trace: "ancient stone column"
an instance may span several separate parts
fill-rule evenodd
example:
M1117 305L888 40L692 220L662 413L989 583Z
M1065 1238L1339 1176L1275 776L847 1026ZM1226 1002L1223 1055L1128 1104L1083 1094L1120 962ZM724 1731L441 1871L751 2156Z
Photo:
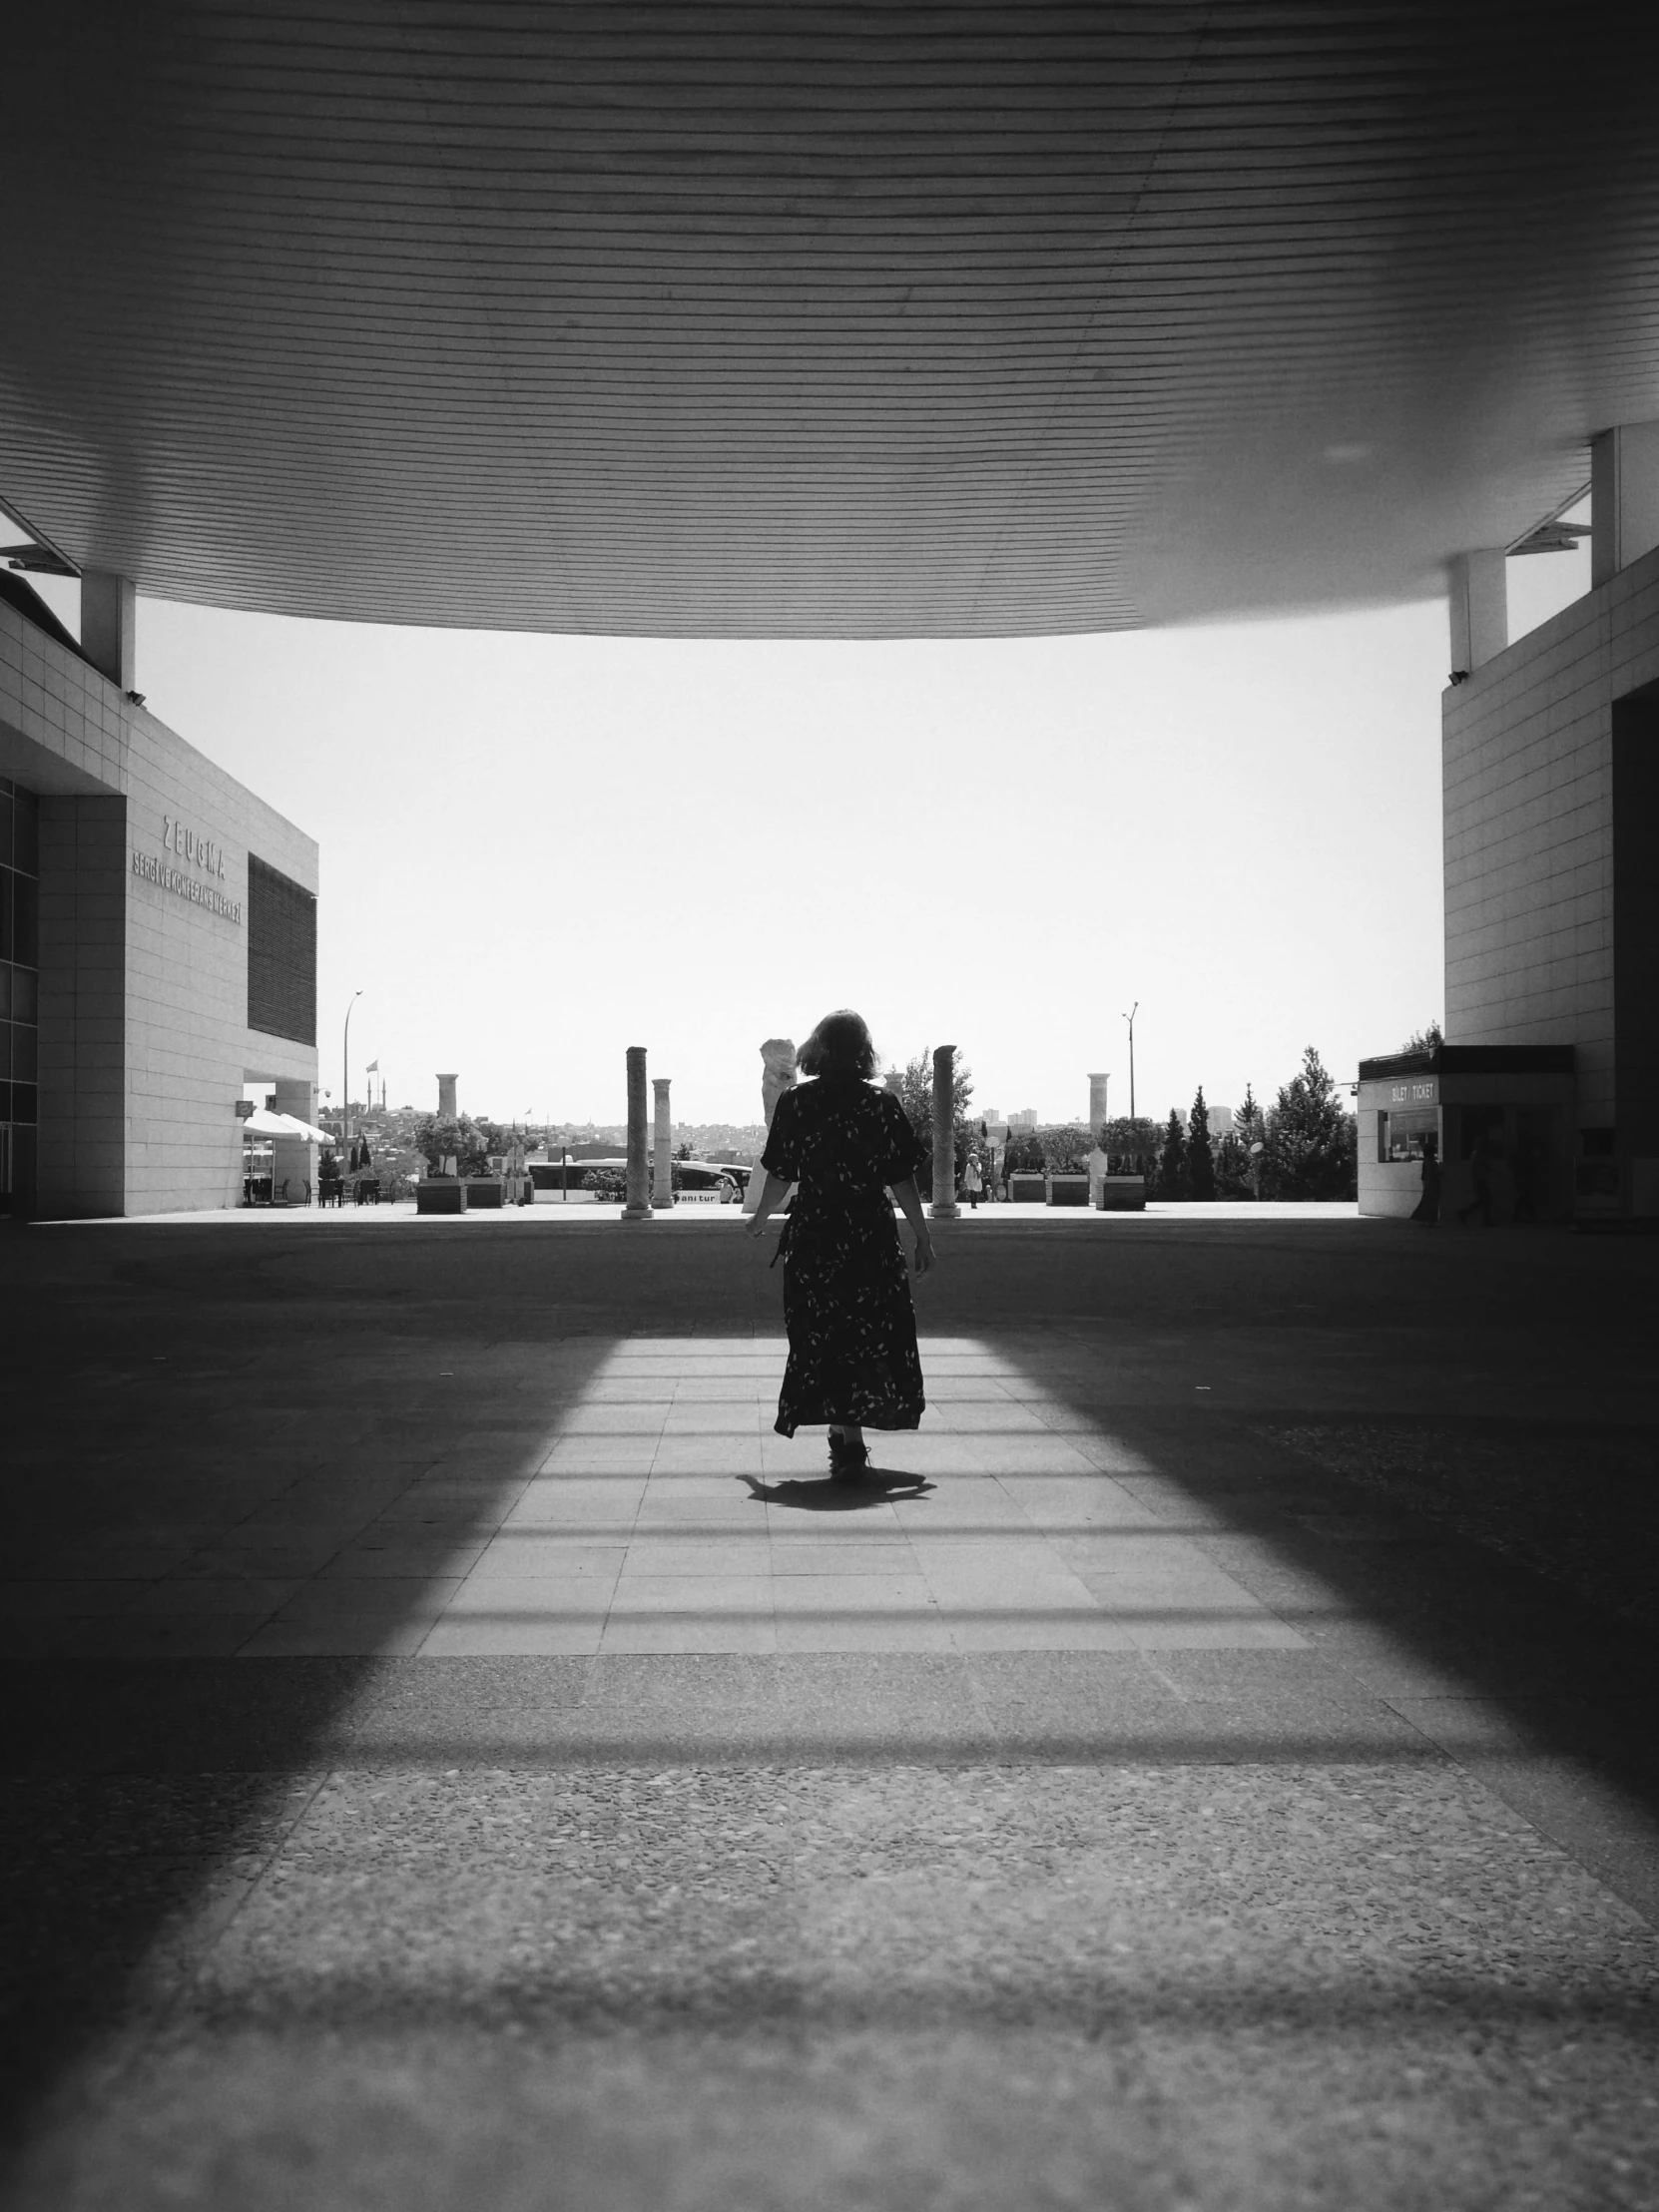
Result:
M653 1078L654 1106L654 1147L652 1204L655 1209L667 1210L673 1207L670 1096L671 1078Z
M621 1219L625 1222L648 1222L653 1218L649 1199L649 1161L648 1152L646 1047L629 1047L626 1054L628 1123L625 1203Z
M1089 1125L1097 1138L1101 1125L1108 1117L1107 1099L1108 1093L1109 1073L1089 1072L1088 1079L1090 1089L1089 1100Z
M457 1117L456 1087L458 1080L458 1073L439 1073L435 1076L439 1087L438 1108L438 1119L453 1119Z
M959 1211L954 1198L955 1169L953 1071L954 1045L943 1045L935 1048L933 1055L933 1198L929 1210L933 1219L956 1219Z

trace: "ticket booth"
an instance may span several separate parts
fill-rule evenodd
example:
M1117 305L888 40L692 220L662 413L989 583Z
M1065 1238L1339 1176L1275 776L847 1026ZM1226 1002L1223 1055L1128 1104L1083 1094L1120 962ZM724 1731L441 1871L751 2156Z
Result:
M1358 1099L1359 1201L1361 1215L1410 1217L1424 1196L1424 1158L1431 1148L1440 1173L1439 1219L1451 1220L1475 1195L1471 1162L1478 1152L1489 1164L1492 1216L1497 1223L1570 1222L1575 1218L1576 1095L1571 1046L1440 1046L1433 1050L1361 1061Z

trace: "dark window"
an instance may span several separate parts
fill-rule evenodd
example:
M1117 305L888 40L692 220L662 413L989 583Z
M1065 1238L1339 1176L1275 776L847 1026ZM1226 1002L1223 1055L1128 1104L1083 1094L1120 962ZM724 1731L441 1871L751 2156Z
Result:
M11 1086L12 1096L12 1106L11 1119L16 1123L34 1126L37 1120L37 1090L35 1085L14 1081Z
M248 1027L264 1033L315 1045L316 896L252 854L249 860L248 933Z
M27 875L39 877L39 803L34 794L13 787L14 815L12 864Z
M1484 1137L1494 1152L1501 1153L1504 1130L1504 1110L1501 1106L1468 1104L1462 1107L1459 1116L1459 1136L1458 1157L1465 1162L1471 1157L1476 1143Z
M1390 1161L1421 1161L1426 1141L1433 1139L1437 1144L1438 1124L1437 1110L1432 1107L1394 1111L1380 1117L1380 1159Z
M38 881L34 878L13 870L12 895L13 917L12 925L13 947L11 958L19 964L34 967L38 965Z

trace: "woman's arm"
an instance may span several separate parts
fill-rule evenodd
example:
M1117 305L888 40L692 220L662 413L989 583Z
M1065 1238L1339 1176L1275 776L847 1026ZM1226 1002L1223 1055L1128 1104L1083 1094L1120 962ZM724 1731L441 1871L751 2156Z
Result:
M789 1183L767 1170L759 1200L753 1214L746 1223L746 1234L757 1239L766 1232L769 1216L782 1202L790 1187Z
M911 1227L914 1238L913 1267L917 1275L928 1272L934 1263L934 1254L930 1232L923 1213L916 1182L913 1176L890 1186L893 1197Z

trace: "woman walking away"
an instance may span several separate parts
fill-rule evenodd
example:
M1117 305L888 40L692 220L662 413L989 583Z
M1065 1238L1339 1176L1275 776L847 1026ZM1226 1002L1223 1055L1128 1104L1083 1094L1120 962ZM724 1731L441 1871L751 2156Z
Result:
M869 1462L862 1429L915 1429L925 1404L905 1257L887 1193L889 1188L914 1233L914 1272L925 1274L934 1260L915 1179L921 1149L895 1096L871 1085L875 1057L866 1025L856 1013L842 1009L824 1018L800 1052L799 1067L813 1080L780 1096L762 1163L765 1183L746 1233L758 1239L791 1182L800 1185L778 1249L786 1265L784 1299L790 1353L774 1428L789 1437L802 1425L828 1424L831 1474L837 1480L858 1481Z

